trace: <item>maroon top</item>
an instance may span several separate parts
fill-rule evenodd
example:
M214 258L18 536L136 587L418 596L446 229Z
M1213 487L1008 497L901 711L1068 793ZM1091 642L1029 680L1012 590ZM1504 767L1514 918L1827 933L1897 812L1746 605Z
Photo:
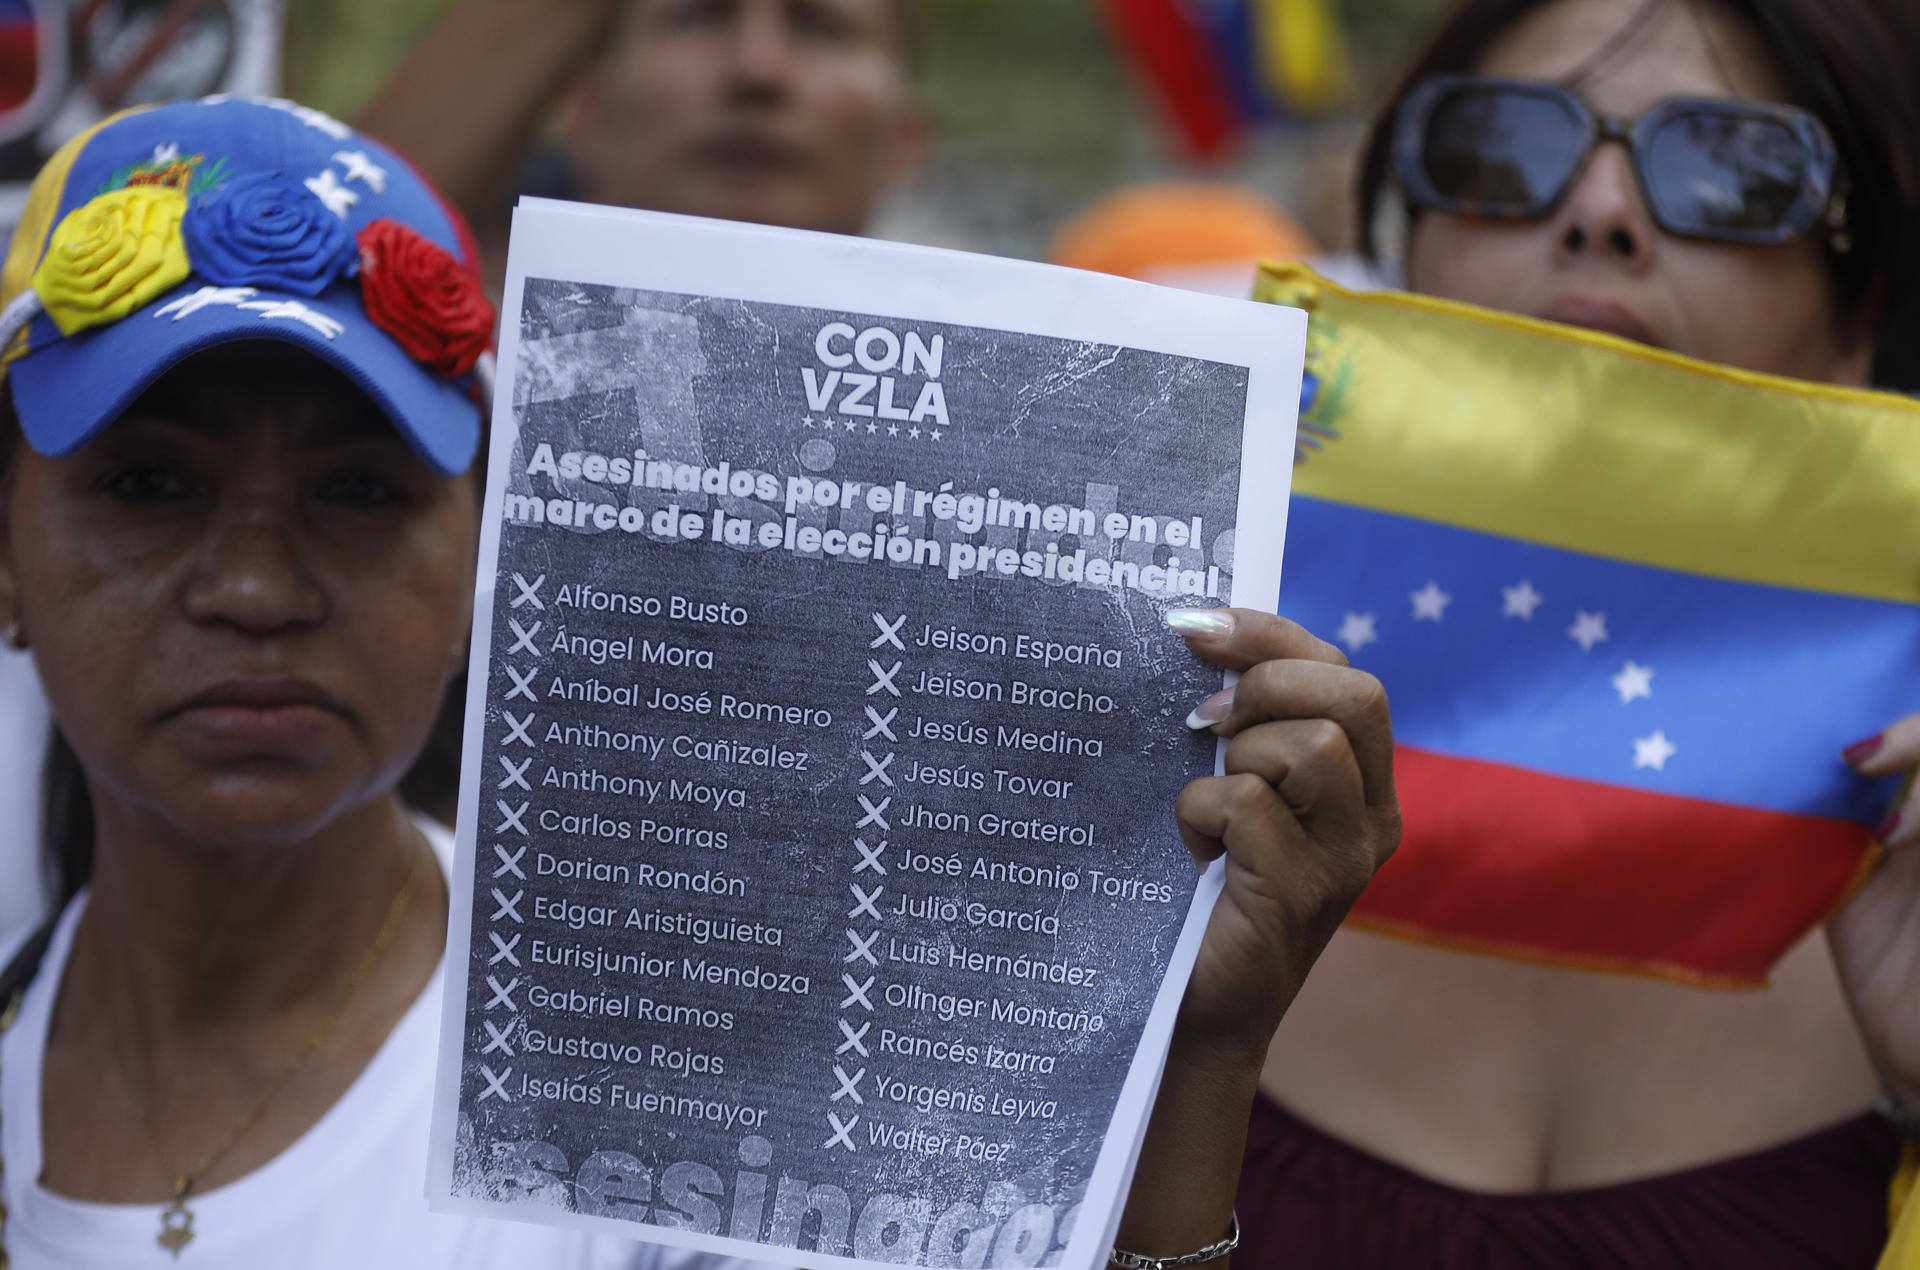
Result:
M1896 1135L1870 1114L1754 1154L1667 1175L1594 1189L1525 1195L1488 1195L1451 1188L1360 1152L1260 1097L1254 1107L1237 1207L1243 1238L1233 1264L1263 1270L1686 1270L1873 1270L1887 1239L1888 1188L1901 1151Z

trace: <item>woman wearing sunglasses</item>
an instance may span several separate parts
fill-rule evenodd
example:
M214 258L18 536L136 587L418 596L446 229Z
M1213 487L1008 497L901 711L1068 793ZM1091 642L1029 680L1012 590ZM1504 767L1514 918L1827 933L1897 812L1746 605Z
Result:
M1338 934L1274 1040L1253 1121L1239 1204L1251 1263L1402 1270L1525 1267L1872 1267L1886 1238L1887 1186L1900 1150L1897 1132L1867 1109L1882 1086L1920 1107L1920 857L1897 854L1843 914L1787 957L1764 992L1729 994L1474 956L1348 930ZM1916 211L1914 60L1861 0L1465 0L1420 60L1374 132L1363 171L1364 224L1389 203L1405 205L1404 279L1413 290L1613 333L1698 358L1834 384L1868 384L1888 312L1915 289L1908 248ZM1920 760L1920 723L1908 722L1848 754L1880 775ZM1918 810L1883 834L1894 847L1920 838Z

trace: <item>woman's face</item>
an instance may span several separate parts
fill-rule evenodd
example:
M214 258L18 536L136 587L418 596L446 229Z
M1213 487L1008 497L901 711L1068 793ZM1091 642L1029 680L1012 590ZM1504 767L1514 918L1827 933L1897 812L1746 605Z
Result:
M423 744L468 632L478 510L471 481L435 474L349 381L308 356L271 343L221 348L183 363L77 455L51 460L17 444L0 524L0 617L10 610L30 642L58 722L84 766L98 813L135 825L156 820L200 841L236 846L296 843L393 787Z
M1824 245L1815 234L1775 247L1736 246L1667 235L1650 218L1624 146L1603 142L1556 212L1541 221L1499 221L1425 211L1414 221L1407 252L1407 279L1413 290L1518 313L1611 331L1693 357L1806 379L1855 384L1867 383L1873 350L1866 322L1842 320L1833 302ZM1716 4L1676 0L1660 5L1624 45L1596 63L1593 55L1627 25L1644 0L1556 0L1532 10L1498 38L1473 70L1485 74L1568 82L1595 112L1632 118L1674 96L1705 96L1774 102L1787 100L1765 45L1747 21Z

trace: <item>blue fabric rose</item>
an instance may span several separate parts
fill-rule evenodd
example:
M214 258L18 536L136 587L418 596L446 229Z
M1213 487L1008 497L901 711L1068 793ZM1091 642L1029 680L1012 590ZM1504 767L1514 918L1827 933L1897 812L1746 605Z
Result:
M258 286L314 297L358 266L358 245L342 219L302 182L276 173L238 176L194 198L181 225L192 267L205 280L219 286Z

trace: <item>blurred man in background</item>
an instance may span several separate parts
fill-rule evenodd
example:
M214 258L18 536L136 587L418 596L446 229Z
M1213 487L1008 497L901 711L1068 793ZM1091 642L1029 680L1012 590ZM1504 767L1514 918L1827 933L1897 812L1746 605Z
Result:
M497 279L503 265L505 229L515 195L532 194L845 233L862 232L885 196L921 165L929 145L929 125L911 73L918 0L459 0L364 113L360 125L413 157L476 224Z

